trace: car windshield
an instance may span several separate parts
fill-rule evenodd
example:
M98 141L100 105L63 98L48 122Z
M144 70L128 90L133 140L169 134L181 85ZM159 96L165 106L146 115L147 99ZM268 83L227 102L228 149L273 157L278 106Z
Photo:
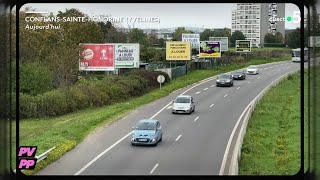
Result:
M224 79L229 79L230 77L231 76L224 74L226 75L220 75L219 78Z
M190 98L188 97L178 97L175 102L178 103L190 103Z
M136 125L135 129L138 130L155 130L156 128L156 124L153 122L140 122Z
M255 66L250 66L247 68L253 69L257 69L257 67Z

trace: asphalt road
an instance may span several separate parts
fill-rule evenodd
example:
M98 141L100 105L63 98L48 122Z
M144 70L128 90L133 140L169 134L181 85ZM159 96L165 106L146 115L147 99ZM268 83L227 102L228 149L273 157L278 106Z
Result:
M174 92L168 96L149 104L139 108L120 120L116 122L101 128L93 133L74 149L67 153L57 161L48 166L39 172L38 175L155 175L219 175L219 173L226 148L230 135L239 117L246 107L265 87L284 74L300 67L299 63L285 62L275 64L263 65L260 66L260 74L256 75L247 75L246 80L234 80L234 87L216 87L214 78L194 87L190 86ZM159 120L162 126L163 134L163 140L156 147L135 146L131 146L130 139L131 127L141 119L150 118L150 117ZM184 114L171 114L172 100L183 92L194 97L196 107L195 112L190 115Z

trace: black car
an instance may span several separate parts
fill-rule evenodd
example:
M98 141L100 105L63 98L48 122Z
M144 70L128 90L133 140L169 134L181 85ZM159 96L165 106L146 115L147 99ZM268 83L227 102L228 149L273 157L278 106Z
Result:
M244 80L246 78L246 74L244 70L238 70L232 73L233 79L239 80L238 79Z
M217 87L222 86L233 86L233 79L232 74L221 74L223 75L219 75L216 81L216 85Z

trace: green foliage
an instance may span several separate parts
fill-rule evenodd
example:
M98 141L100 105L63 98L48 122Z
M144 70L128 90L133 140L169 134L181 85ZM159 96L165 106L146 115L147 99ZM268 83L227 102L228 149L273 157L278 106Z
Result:
M200 40L203 41L208 41L209 39L209 37L214 37L215 36L215 32L214 31L209 29L205 29L201 34L200 32Z
M34 96L25 93L21 93L20 98L20 116L23 118L39 117L56 116L79 110L93 106L98 107L118 102L121 102L131 97L142 95L150 90L158 87L157 76L161 74L165 76L166 80L164 84L170 81L169 77L166 73L158 71L134 70L119 76L106 76L100 79L89 79L83 78L79 80L79 82L74 85L67 88L60 88L41 94Z
M53 87L53 74L50 70L46 65L38 63L34 62L36 63L21 63L20 66L20 77L19 75L20 81L20 92L25 93L32 95L40 94L48 91L52 89Z
M234 31L236 32L232 33L230 40L231 46L234 47L235 47L236 40L245 40L245 37L242 32L237 30L238 31Z
M134 28L132 29L131 29L128 36L129 36L129 42L132 43L139 43L141 45L148 45L148 41L147 36L143 31L142 29Z
M185 29L185 27L177 27L179 28L175 29L175 31L173 35L173 40L176 41L182 41L182 34L185 33L191 33L191 31Z

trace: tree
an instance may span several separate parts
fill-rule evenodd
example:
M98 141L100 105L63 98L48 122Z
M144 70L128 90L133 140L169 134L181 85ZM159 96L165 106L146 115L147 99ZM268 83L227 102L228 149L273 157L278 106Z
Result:
M143 31L142 29L134 28L130 30L129 35L129 42L132 43L138 43L142 45L148 45L147 36Z
M127 43L128 37L129 36L125 33L120 31L114 27L112 26L105 35L105 39L104 42L111 43Z
M210 37L215 37L215 32L209 29L205 29L201 34L200 32L200 40L203 41L208 41Z
M275 35L274 35L271 33L267 33L264 38L264 42L267 43L275 43Z
M236 31L232 34L230 40L232 48L233 47L235 47L236 40L245 40L245 37L242 32L237 30L238 31Z
M296 28L296 29L289 33L287 37L288 38L287 41L289 47L294 48L299 48L300 46L300 28Z
M282 34L283 33L277 32L276 32L274 36L275 38L274 39L274 43L284 43L284 38Z
M165 42L163 38L160 38L158 41L158 47L165 47Z
M148 35L148 44L151 45L151 46L159 43L159 41L156 34L154 33L152 33Z
M182 41L182 34L185 33L191 33L191 31L185 29L185 27L179 27L176 29L175 30L173 37L173 41Z

